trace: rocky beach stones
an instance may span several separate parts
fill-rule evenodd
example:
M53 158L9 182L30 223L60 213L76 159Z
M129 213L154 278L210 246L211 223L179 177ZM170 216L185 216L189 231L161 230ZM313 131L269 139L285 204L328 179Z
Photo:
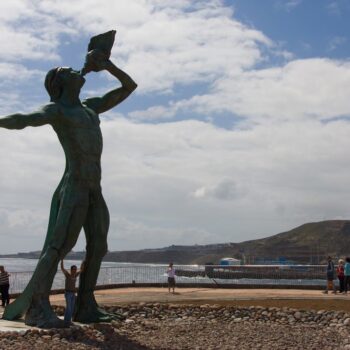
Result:
M126 321L114 321L110 324L94 324L86 326L76 325L68 329L52 329L47 331L35 329L20 333L16 332L6 332L0 333L0 349L32 350L37 349L75 349L79 350L88 349L138 350L155 349L201 349L205 350L220 349L319 349L350 348L350 314L339 311L326 311L300 310L288 308L265 307L240 307L213 305L188 305L149 303L143 303L121 306L107 307L108 311L121 313L126 317ZM59 313L63 313L63 308L57 307L55 311Z

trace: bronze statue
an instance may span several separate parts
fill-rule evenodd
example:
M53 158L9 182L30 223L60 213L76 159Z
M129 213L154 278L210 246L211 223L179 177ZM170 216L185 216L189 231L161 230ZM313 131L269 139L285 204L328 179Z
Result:
M10 129L20 129L30 126L35 127L50 124L56 133L65 153L66 167L62 178L52 198L47 235L41 255L34 273L24 292L12 303L6 307L3 318L9 320L17 319L25 315L25 324L45 328L64 327L64 323L53 311L49 301L49 295L58 264L75 245L80 231L84 228L87 244L84 270L81 274L74 320L84 323L110 321L116 316L99 308L94 297L94 291L102 259L107 251L107 236L109 225L109 213L101 191L101 173L102 135L100 128L99 114L107 111L119 104L135 90L137 85L127 74L113 64L109 58L116 31L110 31L91 39L85 65L81 72L65 67L59 67L48 71L45 81L45 86L50 96L51 102L37 111L27 114L14 114L0 119L0 127ZM121 86L100 97L89 98L80 102L79 93L86 79L82 76L92 71L98 72L106 70L120 81Z

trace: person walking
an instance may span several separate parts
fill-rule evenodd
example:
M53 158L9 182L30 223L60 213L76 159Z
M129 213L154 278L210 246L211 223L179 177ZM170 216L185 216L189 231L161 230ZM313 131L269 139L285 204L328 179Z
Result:
M84 261L81 265L80 270L78 270L76 265L72 265L69 273L64 267L64 263L61 259L61 269L65 277L65 293L66 307L64 317L64 321L66 326L70 326L74 310L76 297L76 282L77 278L83 271L84 265Z
M335 269L333 261L331 256L328 256L328 261L326 273L327 279L327 286L325 291L323 292L327 295L329 290L333 290L334 295L336 292L334 281L335 273Z
M346 257L345 262L346 260L344 267L344 289L346 295L348 291L350 286L350 257Z
M171 289L172 287L172 292L174 295L175 291L175 270L171 261L170 263L167 270L168 282L168 290L170 294Z
M10 274L3 268L5 267L1 265L0 268L0 291L2 299L2 306L4 307L9 304L9 299L10 301L9 294L9 278Z
M339 259L337 268L336 269L337 276L339 281L339 293L343 293L345 290L345 283L344 266L344 261L343 259Z

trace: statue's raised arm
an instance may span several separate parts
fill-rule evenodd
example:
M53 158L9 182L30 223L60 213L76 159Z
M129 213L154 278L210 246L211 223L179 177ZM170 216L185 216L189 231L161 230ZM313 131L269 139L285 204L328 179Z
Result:
M85 72L93 71L97 72L99 71L106 70L120 81L121 87L115 89L108 92L104 96L100 97L89 98L83 101L83 103L93 110L99 114L107 111L111 109L127 98L137 87L137 85L130 76L116 66L106 57L105 53L97 49L91 51L87 54L85 68Z
M0 127L10 129L22 129L28 126L36 127L41 126L47 124L53 124L56 118L57 114L57 109L55 104L51 103L34 112L26 114L17 113L1 118L0 119Z

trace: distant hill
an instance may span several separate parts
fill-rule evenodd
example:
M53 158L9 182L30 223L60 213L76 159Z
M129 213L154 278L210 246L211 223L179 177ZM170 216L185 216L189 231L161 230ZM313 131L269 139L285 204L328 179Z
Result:
M350 220L332 220L305 224L289 231L261 239L247 241L239 243L230 243L203 245L181 246L173 246L157 249L148 249L133 251L122 251L108 252L104 260L118 262L153 263L168 263L170 260L177 264L202 264L210 262L218 263L222 257L233 257L244 260L247 264L265 260L277 260L282 257L286 259L301 263L310 263L314 264L325 262L327 254L338 257L350 256ZM20 253L10 257L17 257L38 258L38 252ZM73 252L66 258L77 259L83 259L85 252Z
M259 260L277 260L281 258L294 261L294 262L315 264L325 262L328 255L339 257L350 256L350 221L346 220L332 220L305 224L289 231L261 239L247 241L240 243L231 243L204 245L184 246L172 246L160 249L152 249L136 251L112 252L108 253L106 257L109 261L120 261L155 263L165 263L172 261L178 264L203 264L209 262L218 263L222 257L232 257L244 260L247 263L255 263Z
M281 233L276 235L261 239L243 242L239 244L241 249L248 255L253 255L257 257L267 257L272 259L276 259L280 257L284 257L288 259L303 262L315 263L327 260L326 256L330 255L334 257L339 257L350 256L350 220L332 220L330 221L325 221L305 224L286 232Z

